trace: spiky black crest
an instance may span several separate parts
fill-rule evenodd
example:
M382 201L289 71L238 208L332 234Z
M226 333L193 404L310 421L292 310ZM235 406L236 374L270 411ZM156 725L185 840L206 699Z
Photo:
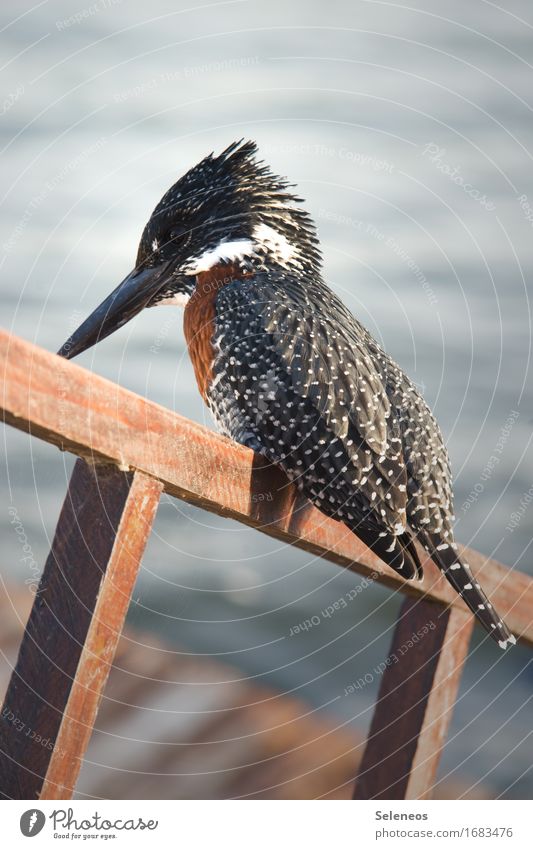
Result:
M257 146L255 142L241 140L232 144L216 157L213 152L192 168L167 191L154 210L141 238L137 262L146 266L154 265L179 251L182 256L194 256L217 245L222 241L251 238L255 227L263 224L276 230L294 247L303 268L318 271L321 260L314 223L308 213L298 206L303 200L288 190L292 187L285 179L275 175L267 165L256 158Z

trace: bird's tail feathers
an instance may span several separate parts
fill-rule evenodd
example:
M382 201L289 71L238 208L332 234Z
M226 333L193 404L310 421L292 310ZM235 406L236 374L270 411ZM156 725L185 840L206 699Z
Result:
M406 580L416 579L421 580L423 573L421 563L412 538L407 531L399 535L372 528L364 527L358 524L351 527L355 534L382 560Z
M459 558L454 545L446 543L430 534L426 534L422 540L431 557L437 564L447 579L464 601L490 636L504 649L517 641L493 607L467 563Z

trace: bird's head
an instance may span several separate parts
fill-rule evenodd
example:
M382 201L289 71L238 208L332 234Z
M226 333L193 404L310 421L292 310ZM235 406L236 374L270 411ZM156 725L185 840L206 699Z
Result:
M303 275L318 273L320 266L320 255L314 224L306 212L297 205L301 199L289 192L289 183L274 175L264 163L257 161L255 142L235 142L218 156L209 155L190 170L168 190L157 205L144 229L139 246L135 268L80 326L60 349L59 354L67 358L74 357L120 328L144 308L164 304L184 304L194 291L198 275L216 266L227 264L247 272L281 266L287 271Z

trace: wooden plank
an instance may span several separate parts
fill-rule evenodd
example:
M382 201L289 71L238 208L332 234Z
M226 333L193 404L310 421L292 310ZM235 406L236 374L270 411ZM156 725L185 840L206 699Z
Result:
M454 607L444 607L431 601L406 598L402 606L382 680L367 742L355 786L354 799L415 799L430 798L441 753L446 737L473 626L473 619L466 612Z
M125 473L112 466L91 467L81 459L77 461L61 513L51 549L36 596L3 707L0 729L0 795L6 798L36 799L45 785L43 798L70 798L120 634L144 547L159 500L162 484L140 473Z
M0 332L0 372L2 379L0 401L5 421L74 453L138 469L161 481L168 493L215 513L239 520L277 538L377 580L416 596L427 595L433 599L465 609L464 604L445 579L421 551L421 557L427 563L425 581L408 584L380 560L353 534L333 519L328 519L298 494L279 470L265 467L262 461L250 451L194 423L76 365L4 332ZM467 551L468 560L495 605L515 634L533 646L533 579L474 552Z

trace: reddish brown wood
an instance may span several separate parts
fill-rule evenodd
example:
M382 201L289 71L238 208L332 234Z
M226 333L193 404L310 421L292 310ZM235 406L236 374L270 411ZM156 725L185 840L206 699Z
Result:
M334 520L327 518L296 493L281 471L265 468L252 452L69 362L4 332L0 332L0 404L7 422L75 453L138 469L161 481L167 492L213 512L236 519L305 550L366 575L374 573L379 581L415 596L425 595L464 610L464 605L445 579L421 551L421 558L426 561L424 582L408 584L374 555L356 536ZM533 645L533 579L468 549L465 555L494 604L514 633Z
M38 798L46 778L47 798L68 798L73 787L120 633L140 560L161 492L161 484L140 473L126 473L109 466L91 467L79 459L75 467L53 541L5 699L0 726L0 793L6 798L33 799Z
M384 672L367 742L355 786L354 799L418 799L430 797L441 752L446 737L473 626L473 619L467 612L454 607L448 608L430 601L407 598L403 603Z

